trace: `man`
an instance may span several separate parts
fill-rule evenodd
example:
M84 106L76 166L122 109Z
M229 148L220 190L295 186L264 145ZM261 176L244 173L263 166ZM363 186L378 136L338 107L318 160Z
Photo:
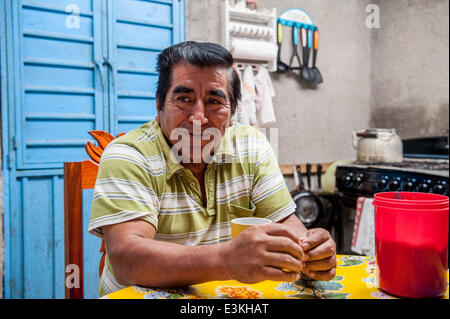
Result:
M100 282L100 295L106 294L130 285L161 287L177 287L209 281L234 279L248 284L265 280L296 281L300 272L314 279L329 280L335 276L335 244L328 232L322 229L307 230L294 214L295 207L268 141L262 133L252 127L233 125L231 119L240 98L240 80L233 67L233 58L229 52L217 44L187 41L165 49L158 57L159 80L156 94L157 118L115 140L106 148L102 156L95 188L89 232L105 239L107 256ZM247 216L271 218L273 224L251 227L231 240L230 219Z

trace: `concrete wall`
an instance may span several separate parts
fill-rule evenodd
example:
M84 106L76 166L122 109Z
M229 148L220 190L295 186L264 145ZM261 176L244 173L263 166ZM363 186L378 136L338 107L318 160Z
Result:
M258 0L258 6L267 8L276 7L278 15L286 9L298 7L306 10L320 29L320 42L317 64L325 81L315 89L307 88L303 83L298 74L284 74L270 73L276 92L274 100L277 123L273 126L278 128L279 147L278 152L279 164L304 162L330 162L340 159L352 159L356 156L351 144L351 130L369 127L370 120L370 102L371 40L370 31L365 25L366 14L365 9L369 1L363 0L348 0L344 1L326 0L282 0ZM189 0L187 7L187 40L220 42L220 1L206 0ZM292 50L291 29L283 26L282 60L288 63Z
M449 127L449 0L381 0L376 2L380 7L381 29L374 29L372 36L372 89L371 122L373 127L395 127L402 138L425 136L445 135Z

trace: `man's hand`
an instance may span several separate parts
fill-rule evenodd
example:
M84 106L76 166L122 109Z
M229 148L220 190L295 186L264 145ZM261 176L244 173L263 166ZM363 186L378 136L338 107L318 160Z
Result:
M304 254L303 260L305 264L302 270L302 273L313 279L317 280L326 281L331 279L335 276L336 270L336 245L329 232L324 229L318 228L307 230L307 232L300 239L301 248L302 246Z
M299 279L299 273L303 266L303 252L298 240L298 236L285 225L275 223L271 224L251 227L245 230L236 237L224 244L224 258L229 273L229 277L244 283L255 283L265 280L269 280L291 282ZM291 271L284 271L281 269L286 269Z

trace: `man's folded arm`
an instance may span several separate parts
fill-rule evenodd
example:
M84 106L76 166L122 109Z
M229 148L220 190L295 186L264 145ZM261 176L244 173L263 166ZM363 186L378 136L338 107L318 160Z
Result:
M116 279L125 286L136 285L159 287L177 287L205 282L215 280L225 280L229 279L221 253L220 244L196 246L185 246L174 243L154 240L155 229L151 224L145 221L136 219L131 221L102 227L110 262Z

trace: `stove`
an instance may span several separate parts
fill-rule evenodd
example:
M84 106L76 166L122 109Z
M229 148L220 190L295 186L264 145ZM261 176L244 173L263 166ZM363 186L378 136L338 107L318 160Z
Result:
M399 163L366 163L355 161L348 165L337 165L335 176L337 189L334 193L335 210L336 238L338 253L343 254L353 254L351 247L354 228L356 205L358 197L373 197L376 193L388 191L403 191L433 193L449 196L449 157L448 136L440 137L416 138L403 141L403 161Z
M337 166L335 175L337 189L334 193L335 202L336 228L336 240L338 253L343 254L355 254L351 249L352 235L354 230L355 210L358 197L372 197L376 193L387 191L404 191L434 193L449 196L449 159L435 159L405 158L401 163L362 163L356 161L348 165L341 165Z
M373 196L375 193L387 191L403 191L420 192L440 194L449 196L449 159L405 159L400 163L368 163L354 162L348 165L341 165L336 168L336 186L339 192L354 196Z

